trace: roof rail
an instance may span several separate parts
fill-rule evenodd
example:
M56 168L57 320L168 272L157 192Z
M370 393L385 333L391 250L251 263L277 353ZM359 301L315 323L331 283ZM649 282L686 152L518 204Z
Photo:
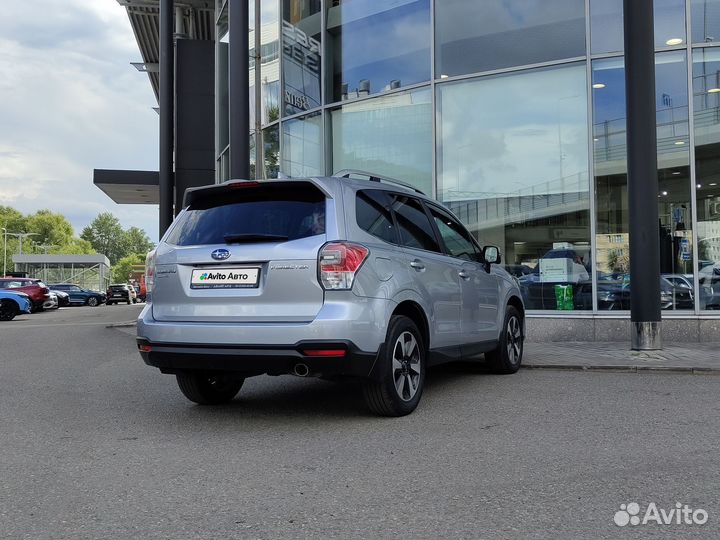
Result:
M386 176L382 176L372 173L366 171L350 169L345 169L333 174L333 177L342 178L351 178L351 175L354 175L366 177L367 180L377 182L381 182L399 185L415 192L427 196L424 192L408 183Z

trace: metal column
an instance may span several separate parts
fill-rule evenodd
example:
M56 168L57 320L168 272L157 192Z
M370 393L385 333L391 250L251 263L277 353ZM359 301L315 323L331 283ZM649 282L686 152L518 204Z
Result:
M654 42L653 0L624 0L624 31L627 128L629 223L631 295L631 345L633 350L652 350L661 348L660 270L657 159Z
M159 237L163 235L172 222L174 214L173 208L174 194L173 156L174 138L174 42L173 35L175 15L173 0L160 0L160 17L159 92L160 126L159 137Z
M230 179L248 179L250 162L249 125L249 45L248 41L249 19L248 0L228 0L229 41L228 54L229 71L228 75L229 85L230 175Z

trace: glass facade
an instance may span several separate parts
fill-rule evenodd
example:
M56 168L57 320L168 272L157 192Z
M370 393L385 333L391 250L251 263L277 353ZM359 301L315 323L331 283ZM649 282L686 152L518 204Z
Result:
M537 312L626 313L630 306L626 123L622 0L490 0L479 2L448 0L250 0L251 13L257 10L261 24L256 37L251 14L251 84L251 139L252 173L259 178L332 174L344 169L364 170L409 182L450 207L480 243L500 246L505 268L519 279L527 308ZM666 313L701 314L720 309L720 46L720 0L655 0L658 193L648 203L658 205L660 223L661 303ZM218 178L222 178L227 127L227 74L222 9L218 5ZM252 59L259 46L259 67Z
M411 183L427 193L432 193L432 110L431 93L429 89L421 89L348 104L331 111L332 173L347 169L370 171Z
M484 0L480 2L469 2L465 0L444 0L436 3L436 76L451 76L475 73L503 68L533 64L585 55L585 0L525 0L521 2L505 0Z
M571 291L574 295L590 286L590 196L587 135L588 129L585 64L572 64L556 68L524 71L493 77L483 77L438 86L437 153L438 196L469 228L481 244L497 245L501 248L507 269L519 279L528 309L556 309L556 290ZM578 309L592 309L592 300L579 302Z
M430 0L393 0L389 1L367 0L327 0L327 64L328 76L327 103L343 101L423 82L430 80L431 24Z

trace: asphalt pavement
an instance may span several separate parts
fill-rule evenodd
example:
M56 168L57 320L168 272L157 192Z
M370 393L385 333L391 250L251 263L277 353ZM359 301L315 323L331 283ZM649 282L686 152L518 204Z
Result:
M526 370L511 376L490 375L470 364L431 369L422 402L415 414L399 419L376 418L367 412L356 386L290 377L260 377L248 380L234 403L216 408L194 406L179 393L174 379L144 365L136 352L131 328L107 328L107 324L133 321L140 306L68 308L0 323L0 538L720 538L720 414L718 374ZM630 502L670 510L677 502L707 511L706 524L615 525L614 515Z

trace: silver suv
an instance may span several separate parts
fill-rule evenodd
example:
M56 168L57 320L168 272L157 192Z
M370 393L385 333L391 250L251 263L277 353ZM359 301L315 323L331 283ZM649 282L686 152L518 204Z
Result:
M366 403L376 413L393 417L412 413L420 400L428 367L439 363L485 357L494 372L515 373L521 365L524 335L524 308L516 281L501 267L498 247L481 248L457 218L440 204L412 188L376 178L331 177L289 180L235 181L186 191L184 208L148 260L146 276L149 299L137 322L138 348L145 362L177 377L179 388L188 399L199 404L219 404L233 399L247 377L263 374L361 379Z

